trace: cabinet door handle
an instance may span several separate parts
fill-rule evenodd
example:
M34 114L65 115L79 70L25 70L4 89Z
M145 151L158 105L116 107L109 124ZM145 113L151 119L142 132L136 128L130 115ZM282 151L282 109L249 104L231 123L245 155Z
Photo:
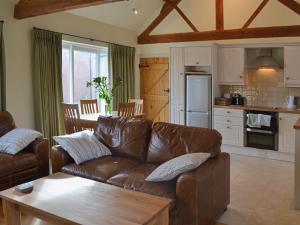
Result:
M185 73L180 73L181 76L185 75L183 74Z
M229 120L227 120L227 122L232 122Z
M231 127L226 127L227 129L231 129Z
M291 78L287 77L286 76L286 80L289 80Z
M230 111L225 112L228 114L230 114Z
M240 79L243 79L243 76L240 76Z
M195 63L198 65L201 63L197 62Z

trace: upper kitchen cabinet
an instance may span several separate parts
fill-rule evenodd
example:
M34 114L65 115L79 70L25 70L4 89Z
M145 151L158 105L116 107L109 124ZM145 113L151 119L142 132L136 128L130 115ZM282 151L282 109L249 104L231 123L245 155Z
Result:
M184 48L184 58L185 58L184 62L185 66L211 66L212 64L212 48L210 47L188 47Z
M300 60L299 62L300 56L300 46L286 46L284 49L284 54L285 66L284 70L285 76L285 86L288 87L300 87Z
M243 48L234 48L226 47L224 48L220 48L219 51L219 84L228 85L245 85L245 49Z

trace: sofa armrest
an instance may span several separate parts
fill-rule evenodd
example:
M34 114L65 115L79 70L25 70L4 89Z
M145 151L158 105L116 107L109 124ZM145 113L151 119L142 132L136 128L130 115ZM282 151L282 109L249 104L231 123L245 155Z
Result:
M194 171L183 174L178 178L176 186L176 202L177 218L179 219L178 224L185 225L211 225L215 224L217 219L228 206L230 199L230 156L226 153L220 153L215 157L210 159Z
M28 151L29 152L33 153L36 155L38 164L38 176L41 177L48 176L49 174L49 143L48 139L37 139L33 142L27 147Z
M74 162L74 161L69 155L61 146L57 145L52 147L50 157L51 155L52 172L55 173L60 172L62 168L62 167L66 165Z

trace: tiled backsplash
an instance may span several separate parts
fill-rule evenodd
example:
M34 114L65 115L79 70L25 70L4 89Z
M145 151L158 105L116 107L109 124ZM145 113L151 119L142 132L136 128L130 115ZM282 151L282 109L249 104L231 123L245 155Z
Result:
M280 107L286 107L287 103L286 102L287 96L291 95L296 96L300 96L300 88L284 88L284 77L283 70L248 70L246 77L247 81L247 85L243 86L230 86L232 85L225 86L221 86L223 95L225 93L238 93L247 99L246 105L257 106Z

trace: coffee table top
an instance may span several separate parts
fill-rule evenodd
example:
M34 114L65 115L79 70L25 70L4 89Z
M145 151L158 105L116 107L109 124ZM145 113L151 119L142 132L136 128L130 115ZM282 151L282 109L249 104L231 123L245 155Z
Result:
M58 173L53 175L34 181L34 190L29 194L21 194L17 192L13 188L0 192L0 197L6 200L14 203L26 209L27 208L48 215L50 214L57 219L64 223L87 224L91 225L95 224L100 225L114 225L118 224L127 225L132 225L145 224L152 219L163 210L167 208L171 204L171 200L143 193L137 192L90 180L62 173Z

